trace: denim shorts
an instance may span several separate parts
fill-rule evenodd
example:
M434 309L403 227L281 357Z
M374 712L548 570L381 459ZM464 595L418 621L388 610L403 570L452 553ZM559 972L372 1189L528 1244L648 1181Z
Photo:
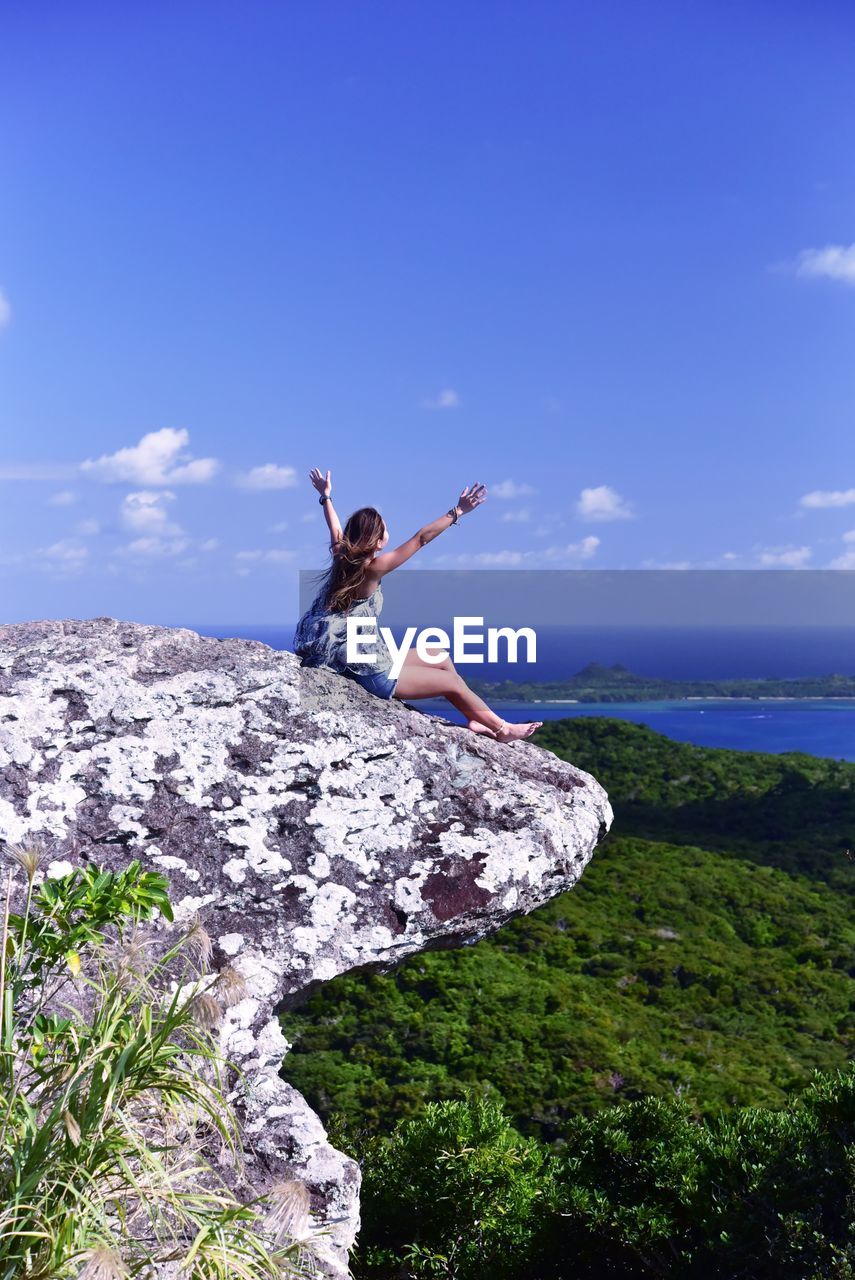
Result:
M367 691L381 698L390 699L394 696L397 681L384 672L367 671L357 674L349 669L344 673L348 678L352 679Z

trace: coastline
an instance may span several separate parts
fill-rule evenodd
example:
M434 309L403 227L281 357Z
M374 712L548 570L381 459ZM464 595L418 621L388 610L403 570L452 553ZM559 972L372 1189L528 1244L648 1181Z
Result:
M538 698L515 697L499 699L504 704L527 705L569 705L613 706L649 703L733 703L740 702L760 704L771 702L794 703L825 702L837 701L855 704L855 695L771 695L760 697L745 695L725 695L713 696L691 695L657 697L656 698L626 697L618 699ZM432 699L429 701L443 701L440 699Z
M831 698L777 697L765 699L738 697L701 698L696 696L656 700L594 702L557 699L534 702L530 700L492 699L488 702L497 714L509 720L539 719L546 722L572 719L626 721L642 724L665 737L702 746L773 754L796 752L823 758L855 762L855 698L837 696ZM412 704L430 714L461 723L460 715L442 700Z

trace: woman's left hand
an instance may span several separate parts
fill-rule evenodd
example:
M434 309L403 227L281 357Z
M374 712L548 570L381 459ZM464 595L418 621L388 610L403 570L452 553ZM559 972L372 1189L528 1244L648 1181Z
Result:
M331 477L329 469L324 475L318 468L313 468L309 474L309 478L316 491L323 496L328 497L331 495Z
M486 500L487 492L486 486L481 483L477 482L462 491L458 500L457 505L463 514L469 513Z

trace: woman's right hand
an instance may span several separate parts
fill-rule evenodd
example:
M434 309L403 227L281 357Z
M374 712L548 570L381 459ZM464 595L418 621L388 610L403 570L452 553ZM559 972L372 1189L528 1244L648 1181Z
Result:
M309 474L310 481L320 495L327 497L331 496L331 474L328 469L324 476L318 468L313 468Z

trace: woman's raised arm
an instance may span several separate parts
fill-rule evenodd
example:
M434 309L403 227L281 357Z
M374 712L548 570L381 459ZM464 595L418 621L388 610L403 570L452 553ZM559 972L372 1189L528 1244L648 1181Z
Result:
M342 527L331 500L331 474L328 469L324 475L318 468L313 468L308 477L316 491L321 495L320 501L323 506L325 518L330 532L330 544L333 550L342 537Z
M407 561L418 551L458 521L460 517L472 511L486 499L487 493L486 486L477 482L462 491L456 505L443 515L423 527L414 535L394 550L376 555L371 565L371 573L381 577Z

